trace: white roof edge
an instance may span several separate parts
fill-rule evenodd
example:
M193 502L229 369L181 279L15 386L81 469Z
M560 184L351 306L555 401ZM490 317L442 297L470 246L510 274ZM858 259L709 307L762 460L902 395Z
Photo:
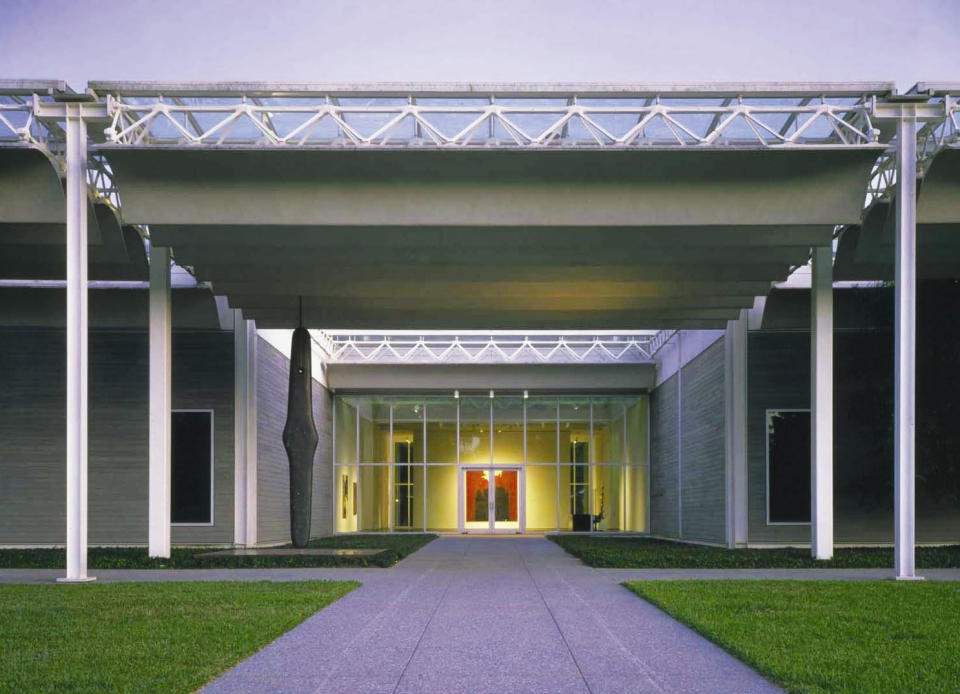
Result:
M441 97L485 97L492 94L505 97L513 95L525 97L570 95L611 97L674 95L679 97L766 96L858 96L866 93L881 95L896 92L895 82L889 81L815 82L748 82L651 84L588 82L553 83L520 82L512 83L492 82L458 83L432 82L308 83L217 81L206 82L116 81L94 80L88 83L88 88L100 94L112 93L133 96L177 95L182 96L226 96L243 94L269 97L323 95L364 96L407 96L412 94Z

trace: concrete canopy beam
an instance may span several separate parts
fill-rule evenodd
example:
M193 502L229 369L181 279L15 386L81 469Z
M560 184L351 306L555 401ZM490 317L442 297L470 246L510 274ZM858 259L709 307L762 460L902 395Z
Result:
M586 296L597 299L664 299L674 297L716 297L765 295L770 287L770 282L633 281L584 281L574 274L569 280L536 282L496 281L473 281L469 282L435 281L431 278L407 278L382 281L351 282L320 277L306 281L265 280L255 277L246 282L213 280L218 294L231 295L240 303L239 296L256 297L316 297L310 300L319 304L339 299L380 299L387 297L427 300L443 297L466 297L475 300L498 300L508 297L529 297L533 299L556 298L578 299Z
M48 156L39 149L23 146L11 147L0 147L0 222L56 224L62 230L65 216L65 193L59 172Z
M859 222L864 184L883 145L854 147L768 149L646 149L606 151L510 151L271 149L208 149L102 146L98 150L106 155L124 196L125 219L131 223L160 224L403 225L511 226L536 225L565 226L796 224L835 224Z
M488 311L441 310L405 311L384 309L350 310L305 307L303 313L303 325L313 328L346 329L396 329L481 330L494 326L499 329L512 330L564 330L639 329L670 328L682 323L686 327L724 327L726 321L739 314L739 308L707 309L576 311L543 311L539 312L502 310ZM243 310L245 319L254 319L261 328L288 327L298 322L298 311L295 306L288 309L272 308Z
M946 223L960 223L960 143L939 152L933 160L920 185L917 203L917 224Z
M640 258L636 264L584 265L570 264L534 267L518 264L508 258L496 265L425 264L416 266L416 280L435 282L551 282L560 277L577 277L579 281L648 282L685 281L695 277L698 282L747 283L764 283L786 279L790 266L786 263L705 263L644 265ZM292 287L338 285L342 283L409 282L414 274L409 267L397 265L380 266L370 265L335 265L324 267L322 274L309 267L284 267L272 264L260 264L253 258L245 263L226 264L209 261L195 267L197 279L227 284L252 284L266 287L288 283Z

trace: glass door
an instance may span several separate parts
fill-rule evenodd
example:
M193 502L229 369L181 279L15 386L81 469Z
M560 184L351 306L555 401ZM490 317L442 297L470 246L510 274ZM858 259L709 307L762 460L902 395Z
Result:
M466 532L521 532L522 500L522 471L521 467L499 468L463 468L463 527ZM494 480L492 495L490 480Z

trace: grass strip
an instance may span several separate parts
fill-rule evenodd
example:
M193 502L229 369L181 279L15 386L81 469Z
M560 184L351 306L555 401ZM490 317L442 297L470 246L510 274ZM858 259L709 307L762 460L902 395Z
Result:
M359 585L354 582L319 581L291 583L264 582L48 585L0 585L0 692L121 694L166 692L187 694L197 689Z
M793 694L956 694L960 689L960 660L957 648L957 635L960 631L960 583L797 581L724 581L635 581L624 583L628 588L720 646Z

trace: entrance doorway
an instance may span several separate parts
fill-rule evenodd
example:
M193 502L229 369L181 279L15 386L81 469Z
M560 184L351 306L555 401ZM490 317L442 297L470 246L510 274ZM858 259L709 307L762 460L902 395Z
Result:
M511 467L465 468L461 470L462 513L461 517L462 531L486 533L518 533L523 531L523 470L521 466ZM493 480L493 492L491 493L491 480Z

